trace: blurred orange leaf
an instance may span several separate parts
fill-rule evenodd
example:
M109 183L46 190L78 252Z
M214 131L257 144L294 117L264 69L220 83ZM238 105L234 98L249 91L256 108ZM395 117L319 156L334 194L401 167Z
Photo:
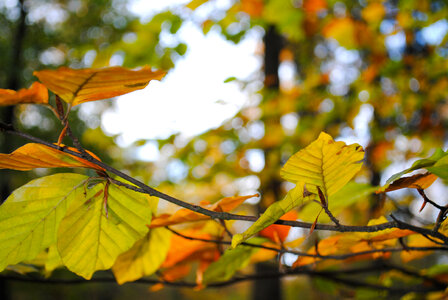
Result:
M394 181L390 184L385 185L376 191L377 195L379 193L388 192L400 189L407 188L425 189L432 185L432 184L438 177L435 175L428 172L422 174L416 174L412 176L404 177L398 179Z
M356 30L354 21L350 18L346 17L346 18L333 19L324 27L323 31L323 35L327 38L332 38L339 42L340 45L346 48L354 48L357 46L356 35Z
M104 171L104 169L84 159L76 157L58 150L49 147L41 144L34 143L30 143L21 147L9 154L0 154L0 169L11 169L24 171L36 168L46 168L69 167L71 168L76 167L88 168L100 171ZM79 152L76 148L68 147L71 151ZM86 151L92 156L99 160L92 152Z
M144 89L151 80L160 80L165 76L165 71L152 71L150 67L146 66L139 70L131 70L120 67L113 67L101 69L78 69L78 70L62 67L56 70L47 70L37 71L32 73L49 89L59 96L66 102L74 106L85 102L106 99L125 94L137 90Z
M210 219L210 217L192 211L187 209L181 209L172 215L168 214L163 214L153 219L149 228L153 228L163 226L167 226L186 222L190 222ZM246 200L250 198L258 196L258 193L253 195L245 196L237 196L224 198L214 204L210 205L202 205L202 207L218 212L227 212L232 210L241 204Z
M28 103L43 104L48 104L48 91L46 87L42 84L38 82L34 82L28 89L22 89L18 91L11 90L7 89L0 89L0 105L6 106L7 105L11 105Z
M264 237L268 238L273 241L279 244L283 243L288 235L291 227L290 226L286 226L278 225L273 224L261 230L259 234ZM298 214L295 210L291 210L280 218L280 220L289 220L293 221L297 220L298 216Z
M314 14L316 15L327 8L327 5L326 0L305 0L303 3L303 8L306 13L310 14Z
M246 13L252 17L260 17L262 14L264 5L263 0L241 0L241 10Z

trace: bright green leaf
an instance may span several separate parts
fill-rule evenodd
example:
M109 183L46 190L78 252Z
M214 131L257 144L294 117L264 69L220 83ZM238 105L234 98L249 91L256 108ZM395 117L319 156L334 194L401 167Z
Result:
M56 235L58 227L66 212L67 208L76 196L82 193L84 183L89 177L78 174L69 174L61 173L36 179L17 189L12 193L0 207L0 271L10 264L15 264L24 260L29 260L34 258L41 252L52 244L56 242Z
M231 249L226 250L222 256L218 260L214 262L208 267L204 273L203 278L203 284L206 285L212 282L227 281L233 276L235 272L244 267L248 265L253 254L255 254L260 248L244 245L238 245L238 247ZM267 240L263 238L254 238L249 241L252 244L260 245Z
M139 278L153 274L161 265L164 261L167 255L170 246L171 236L171 232L164 227L160 227L149 230L151 231L142 239L136 242L132 248L118 257L112 269L116 279L119 284L139 279Z
M107 193L105 181L89 189L83 197L74 202L68 211L59 228L58 235L58 250L64 264L68 269L89 280L96 270L102 270L110 268L120 254L130 249L136 241L144 236L149 230L147 226L150 222L152 214L148 195L138 193L122 187L110 185ZM108 194L106 199L104 194Z
M313 186L318 186L327 198L335 193L339 190L361 169L364 152L362 147L357 144L347 145L342 141L335 142L330 135L321 132L317 140L295 154L288 160L282 169L280 174L284 179L294 183L299 182L305 183L308 190L314 193Z

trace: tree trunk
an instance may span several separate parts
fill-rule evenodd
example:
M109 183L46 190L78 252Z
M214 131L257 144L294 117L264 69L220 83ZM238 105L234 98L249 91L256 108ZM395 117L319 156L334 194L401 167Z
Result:
M275 93L279 91L280 85L278 73L280 61L279 60L279 55L283 45L283 39L277 32L274 26L270 26L267 30L264 38L265 54L264 58L265 88ZM259 279L254 282L252 298L255 300L277 300L282 298L282 293L281 282L279 278L274 278L270 279ZM280 186L281 182L276 177L267 178L261 184L262 201L258 207L259 212L264 211L269 203L264 203L262 199L267 199L271 198L278 200L280 195ZM264 149L265 161L265 169L277 168L272 165L280 160L274 157L279 157L278 150L269 148ZM256 272L261 275L278 271L278 267L259 263L256 267ZM274 122L280 123L279 116L275 116L273 120L269 120L269 123Z

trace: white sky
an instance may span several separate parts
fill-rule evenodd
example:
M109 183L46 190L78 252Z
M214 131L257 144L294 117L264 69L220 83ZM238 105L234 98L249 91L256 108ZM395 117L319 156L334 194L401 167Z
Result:
M185 136L192 136L218 126L226 119L230 118L249 100L249 92L243 92L237 82L224 83L225 79L234 76L239 79L245 79L261 67L261 60L254 55L257 46L261 38L261 33L254 31L242 42L236 45L223 39L220 34L212 31L204 36L200 28L192 23L184 23L178 33L180 37L188 46L187 54L176 62L174 67L161 82L151 82L145 89L122 96L117 99L114 107L103 114L102 121L103 129L109 134L120 134L119 143L124 146L128 145L137 139L150 139L167 137L172 134L178 132ZM136 1L136 6L131 7L139 12L143 17L163 9L163 7L186 2L181 0L163 1Z

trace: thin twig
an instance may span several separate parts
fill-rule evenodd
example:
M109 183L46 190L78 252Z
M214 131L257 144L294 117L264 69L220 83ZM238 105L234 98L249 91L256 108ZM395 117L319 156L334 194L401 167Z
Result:
M189 203L163 193L116 169L91 156L85 157L81 154L65 147L61 147L20 131L15 130L12 126L0 122L0 130L6 133L16 135L33 142L45 145L49 147L79 158L82 158L101 167L107 171L120 177L136 186L133 186L122 182L121 185L136 191L160 198L177 205L198 213L211 217L212 219L233 220L237 220L255 222L258 218L254 216L246 216L233 214L225 212L218 212L209 210L200 206ZM366 226L356 226L342 225L338 226L329 224L315 224L315 230L321 230L343 232L375 232L392 228L407 229L423 235L430 236L434 238L439 239L448 245L448 237L438 232L428 229L414 226L398 220L392 221L381 224ZM303 228L311 228L314 224L297 221L277 220L274 224Z

